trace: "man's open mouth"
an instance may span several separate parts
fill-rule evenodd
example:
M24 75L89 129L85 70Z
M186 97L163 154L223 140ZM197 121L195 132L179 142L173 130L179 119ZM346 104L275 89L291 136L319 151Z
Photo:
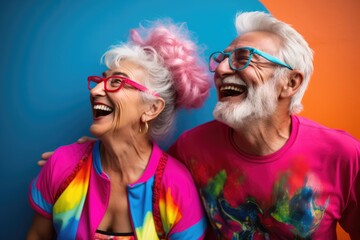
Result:
M225 85L224 85L219 88L219 92L220 98L229 97L238 96L242 94L247 91L247 87L244 85L227 84Z

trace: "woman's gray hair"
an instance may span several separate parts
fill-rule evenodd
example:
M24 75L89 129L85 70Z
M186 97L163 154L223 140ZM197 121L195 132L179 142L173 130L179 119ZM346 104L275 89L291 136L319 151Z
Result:
M149 134L152 139L157 140L162 138L171 131L174 124L176 110L181 107L184 108L196 108L201 106L205 101L209 93L211 82L206 65L198 52L198 48L194 41L190 40L190 35L185 24L177 25L168 20L154 22L153 27L147 28L142 27L131 30L131 41L114 46L104 54L103 58L105 63L109 69L117 68L122 60L130 60L142 67L147 74L148 78L144 80L144 85L150 90L158 94L165 102L165 108L149 125ZM146 93L142 93L143 100L146 102L155 100L155 97Z
M129 60L142 67L147 74L148 78L144 79L144 84L147 88L161 96L165 102L165 107L161 114L153 121L149 129L149 133L152 139L157 139L161 138L171 130L174 122L175 114L175 106L176 92L173 86L170 72L164 65L161 57L159 57L155 50L150 47L142 47L129 43L117 46L116 46L105 53L103 57L104 62L109 69L118 68L122 60ZM145 102L154 101L155 97L149 94L142 92L142 97Z
M278 58L282 60L293 68L300 71L304 74L304 78L298 92L292 97L289 112L293 114L301 112L303 107L301 102L310 80L310 78L313 72L313 52L301 34L289 25L275 18L267 13L255 11L256 12L248 12L238 13L236 16L235 23L238 34L241 35L248 32L259 31L265 31L270 32L278 36L282 42L282 46L278 53ZM288 69L280 69L285 74Z

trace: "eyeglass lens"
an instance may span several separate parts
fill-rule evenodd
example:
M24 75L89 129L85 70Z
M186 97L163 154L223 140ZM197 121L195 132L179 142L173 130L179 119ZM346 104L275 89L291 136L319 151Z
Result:
M248 64L252 55L250 50L248 49L237 49L232 52L228 53L216 52L211 55L209 63L210 71L214 71L217 67L226 57L230 57L229 59L230 67L233 69L237 70L245 68Z
M122 83L122 79L116 78L108 78L105 80L106 84L105 89L109 91L115 91L120 88ZM95 88L97 84L101 83L103 79L99 78L94 78L90 79L90 83L89 85L90 89L91 89Z

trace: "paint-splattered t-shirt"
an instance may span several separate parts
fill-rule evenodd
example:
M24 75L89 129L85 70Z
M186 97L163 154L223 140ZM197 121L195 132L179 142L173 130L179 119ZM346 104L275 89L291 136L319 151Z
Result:
M227 126L217 121L209 122L184 133L170 149L171 154L184 162L190 170L201 194L209 218L216 234L223 239L336 239L336 222L339 221L342 227L352 235L353 239L360 239L360 178L359 174L360 162L360 142L343 131L329 129L302 117L292 116L291 134L285 145L275 153L265 156L254 156L241 151L233 141L233 130Z

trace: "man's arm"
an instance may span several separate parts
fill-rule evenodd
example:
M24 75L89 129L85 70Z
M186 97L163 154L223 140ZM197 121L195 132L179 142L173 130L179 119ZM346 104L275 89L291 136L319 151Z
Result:
M38 166L43 167L48 159L51 157L54 152L55 151L49 151L51 152L46 152L42 153L41 158L42 159L37 162Z

